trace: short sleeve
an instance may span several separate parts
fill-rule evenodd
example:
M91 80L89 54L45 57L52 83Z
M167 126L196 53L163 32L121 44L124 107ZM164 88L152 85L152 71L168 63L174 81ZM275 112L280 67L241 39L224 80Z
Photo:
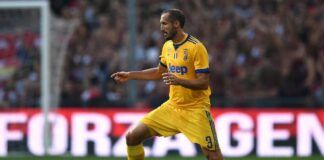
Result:
M162 49L161 53L159 57L160 60L159 64L162 66L167 68L166 57L165 58L166 52L167 52L165 48L166 48L166 44L164 44L162 48Z
M204 45L200 43L197 43L195 47L194 64L196 74L197 73L209 73L209 60L207 51Z

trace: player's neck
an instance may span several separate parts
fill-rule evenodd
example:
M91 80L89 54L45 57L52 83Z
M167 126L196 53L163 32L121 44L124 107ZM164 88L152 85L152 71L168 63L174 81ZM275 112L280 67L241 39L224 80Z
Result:
M185 32L181 31L179 33L178 31L178 35L177 33L174 38L172 40L174 44L178 44L184 41L186 37L187 34Z

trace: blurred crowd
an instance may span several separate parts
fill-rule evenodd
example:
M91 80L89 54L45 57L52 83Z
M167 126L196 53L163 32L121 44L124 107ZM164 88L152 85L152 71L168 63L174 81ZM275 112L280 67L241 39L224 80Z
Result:
M39 10L0 9L0 14L0 78L0 108L24 106L34 107L39 106L40 96L40 48L41 42L39 34Z
M160 81L138 81L138 100L136 104L129 105L125 99L130 95L126 85L117 85L108 77L111 73L123 70L128 70L130 63L135 63L136 69L144 69L157 66L159 61L159 54L164 41L160 31L160 15L163 10L173 8L178 8L184 11L186 18L185 31L196 37L206 45L210 58L212 101L213 105L226 106L324 106L324 3L320 0L239 0L176 0L137 0L136 4L137 36L136 50L133 62L129 62L127 22L127 0L95 0L91 1L77 0L53 0L51 5L53 13L57 16L68 20L78 18L80 22L70 40L64 70L60 106L111 106L156 107L168 98L168 88Z

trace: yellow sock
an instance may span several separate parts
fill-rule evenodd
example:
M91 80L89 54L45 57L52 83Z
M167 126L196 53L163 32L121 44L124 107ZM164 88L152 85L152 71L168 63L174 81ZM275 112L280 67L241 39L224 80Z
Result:
M140 145L132 146L127 146L128 158L128 160L144 160L144 149L142 144L138 144Z

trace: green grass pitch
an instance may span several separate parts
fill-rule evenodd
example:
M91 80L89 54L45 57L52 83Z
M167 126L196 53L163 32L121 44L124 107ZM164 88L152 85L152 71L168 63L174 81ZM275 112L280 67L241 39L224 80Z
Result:
M31 157L27 156L29 157L4 157L0 158L0 160L126 160L126 158L117 158L107 157L103 158L97 157L84 157L80 158L65 156L67 157ZM247 156L249 157L235 158L230 158L226 157L225 160L324 160L324 157L322 156L303 157L281 158L276 158L278 157L272 158L258 158L254 156ZM144 160L205 160L205 158L203 156L191 158L182 158L178 156L166 156L168 157L154 158L148 157Z

